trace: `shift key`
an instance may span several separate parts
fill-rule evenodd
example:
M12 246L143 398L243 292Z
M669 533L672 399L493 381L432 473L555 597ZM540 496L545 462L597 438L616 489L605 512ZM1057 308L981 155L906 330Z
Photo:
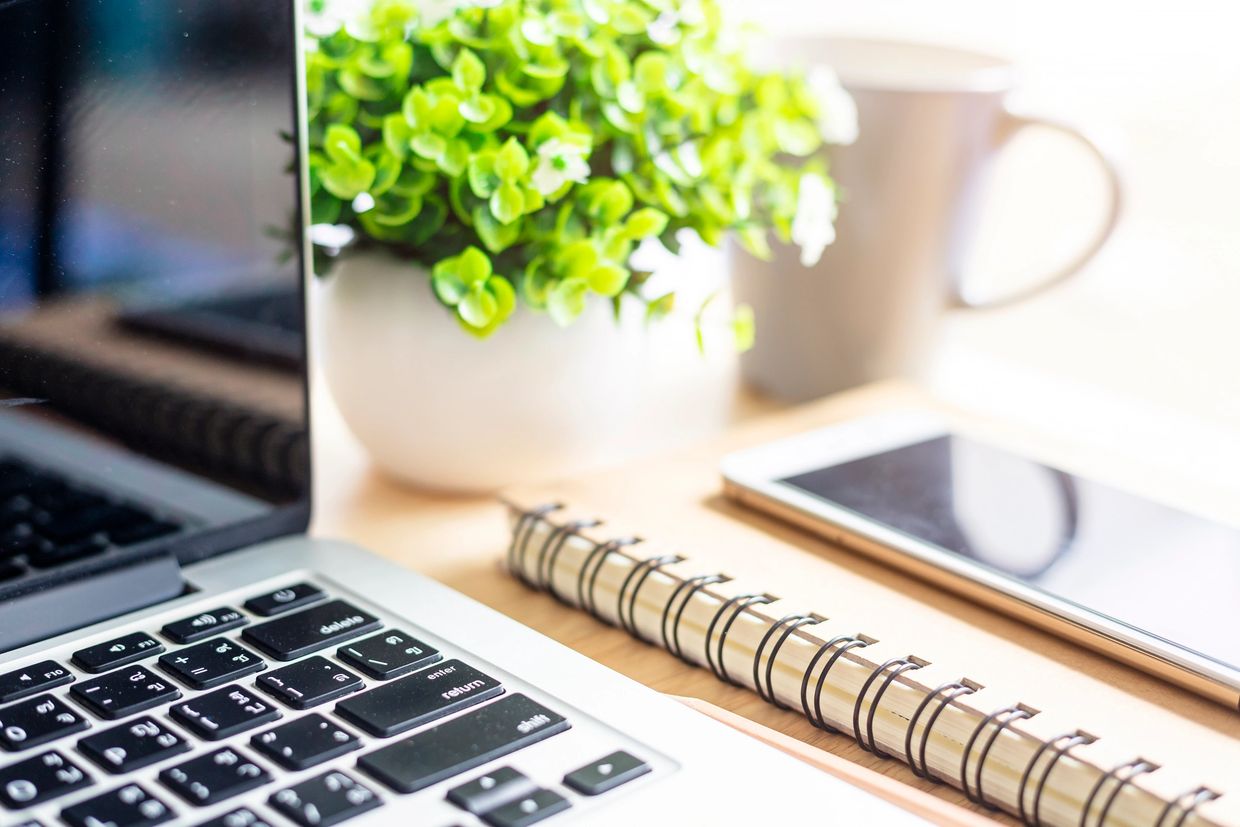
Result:
M567 719L521 694L514 694L473 712L448 721L382 748L357 760L359 768L395 791L406 794L415 792L523 748L570 728Z
M276 659L287 661L315 652L373 630L381 625L377 618L342 600L334 600L329 602L248 628L243 633L243 638Z
M499 681L458 660L450 660L342 701L335 706L337 714L372 734L381 737L388 737L468 707L504 692Z

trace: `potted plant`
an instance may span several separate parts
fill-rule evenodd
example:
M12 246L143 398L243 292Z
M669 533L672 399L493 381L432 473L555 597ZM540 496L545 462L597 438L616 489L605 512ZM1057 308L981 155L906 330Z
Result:
M323 287L319 309L326 376L346 420L380 466L406 480L437 487L477 490L579 470L723 423L731 400L734 354L751 340L752 320L743 308L731 309L719 268L674 258L671 266L643 266L641 257L660 245L675 254L688 236L717 247L729 234L754 255L768 256L768 235L803 243L812 258L829 238L836 200L827 169L815 155L824 142L823 101L800 76L752 70L713 0L375 0L311 6L307 55L312 239Z

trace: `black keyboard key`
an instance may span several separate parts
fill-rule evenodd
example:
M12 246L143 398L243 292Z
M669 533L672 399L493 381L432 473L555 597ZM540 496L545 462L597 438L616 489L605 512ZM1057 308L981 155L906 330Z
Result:
M430 669L413 674L342 701L336 707L337 714L375 736L389 737L435 719L442 717L500 694L504 691L499 681L457 660L450 660Z
M189 750L190 744L165 724L152 717L143 717L83 738L78 743L78 750L103 769L114 774L122 774L145 767Z
M361 769L397 792L412 793L538 742L568 729L570 725L564 717L546 708L524 695L515 694L469 714L448 721L361 757L357 763Z
M112 721L181 698L181 693L171 682L142 665L135 665L97 678L75 684L70 690L71 697L98 716Z
M49 694L43 694L0 710L0 748L12 752L34 747L69 734L88 728L89 724L83 716L75 712L60 700Z
M235 684L173 706L170 710L171 717L205 740L220 740L281 718L277 709L251 691Z
M248 620L240 611L227 607L222 607L166 624L161 631L164 636L175 643L182 644L190 644L222 632L245 626Z
M264 669L266 665L259 656L228 639L219 638L166 654L159 658L159 665L176 679L191 688L200 690L213 688Z
M286 705L295 709L304 710L345 696L363 688L363 681L358 676L320 656L315 656L259 676L256 681L257 686Z
M0 804L9 809L21 809L89 786L93 782L83 771L59 752L52 751L30 758L0 769Z
M339 658L358 668L371 677L382 680L388 680L439 661L442 657L438 650L398 630L388 630L382 633L358 642L341 647L336 653Z
M247 807L241 807L201 823L197 827L274 827L271 823Z
M342 600L333 600L327 603L248 628L243 634L244 639L279 660L292 660L355 637L377 628L381 625L378 619Z
M47 689L67 684L73 681L74 677L70 671L53 660L47 660L0 675L0 703L8 703Z
M253 747L275 762L291 770L304 770L359 748L362 744L356 736L320 715L310 714L254 736L251 741Z
M527 827L568 809L571 805L564 797L550 790L540 789L527 796L503 805L483 815L483 820L493 827Z
M170 821L176 816L170 807L137 784L128 784L115 790L71 806L62 811L61 818L72 827L150 827Z
M233 748L224 748L194 758L179 765L162 770L158 776L161 782L185 801L198 806L208 806L259 787L271 780L270 775L261 767Z
M73 662L87 672L99 673L140 660L148 656L158 654L164 650L163 645L154 637L143 632L135 632L116 639L81 649L73 654Z
M650 772L650 765L624 751L617 751L565 775L563 784L584 795L593 796L602 794Z
M382 802L374 792L344 773L333 771L313 778L273 794L268 801L272 807L301 827L329 827L379 807Z
M243 606L252 613L265 617L273 616L326 599L326 595L315 586L305 583L301 583L249 599Z
M495 809L501 805L532 793L537 789L537 785L525 775L510 767L501 767L473 780L448 790L447 799L457 806L471 813L479 815Z

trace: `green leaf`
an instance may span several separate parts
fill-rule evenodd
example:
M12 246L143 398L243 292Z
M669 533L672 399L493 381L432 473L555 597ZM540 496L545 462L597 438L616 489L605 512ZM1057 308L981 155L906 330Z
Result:
M555 259L559 267L559 271L571 279L586 279L599 264L599 253L594 243L588 239L583 239L568 244L559 251Z
M584 312L589 289L589 285L585 278L569 278L558 283L547 295L547 309L550 316L557 325L568 326Z
M323 142L324 153L335 162L344 160L355 161L360 159L361 140L359 135L352 127L341 124L331 124L325 131Z
M453 307L459 305L468 292L468 288L462 280L453 273L447 272L435 272L432 276L432 286L437 297L446 305Z
M486 124L494 117L497 107L494 97L475 93L469 98L461 102L459 106L460 113L465 120L472 124Z
M474 230L488 250L493 254L498 254L512 246L520 238L521 230L520 224L516 223L505 225L500 223L492 214L488 206L479 205L473 211Z
M447 142L445 150L438 160L439 167L449 176L455 178L462 176L466 172L470 156L469 144L460 139L454 139Z
M470 188L475 195L481 198L489 198L496 190L500 182L499 176L495 174L495 153L481 153L471 158L468 169Z
M655 208L644 208L635 211L626 219L623 229L625 235L630 238L637 239L658 236L666 229L669 219L667 214Z
M486 78L486 67L482 60L470 49L465 48L460 51L452 65L452 77L457 87L464 91L475 92L481 88Z
M497 306L496 319L501 321L507 318L514 312L516 305L516 295L512 285L507 279L501 276L492 276L487 283L487 289L495 299Z
M523 215L525 199L522 189L514 183L504 182L491 197L489 203L492 214L503 224L511 224Z
M319 172L320 179L325 189L333 195L341 199L350 201L358 195L368 190L375 178L375 167L364 159L353 162L342 162L322 168Z
M455 271L464 282L472 287L485 282L492 272L491 260L481 250L471 245L464 250L456 259Z
M413 129L427 129L430 125L431 102L426 90L418 86L410 90L403 99L402 106L402 114L409 126Z
M457 311L463 321L474 327L485 327L494 319L498 309L498 304L495 298L486 288L485 283L475 283L470 286L466 294L457 306Z
M506 182L511 182L524 176L528 170L530 165L529 155L519 141L515 138L510 138L499 151L495 159L494 168L497 175Z
M382 134L384 144L392 155L403 161L407 157L409 150L409 143L414 133L402 115L393 113L383 119Z
M628 270L618 265L608 262L596 268L590 273L588 280L590 287L594 292L606 296L614 296L622 292L628 280L630 274Z
M432 132L426 132L414 136L410 143L411 147L416 154L424 158L437 162L443 155L447 148L447 141L441 136Z
M675 304L675 293L670 292L650 301L647 305L645 317L648 322L652 321L656 321L667 316L674 310Z

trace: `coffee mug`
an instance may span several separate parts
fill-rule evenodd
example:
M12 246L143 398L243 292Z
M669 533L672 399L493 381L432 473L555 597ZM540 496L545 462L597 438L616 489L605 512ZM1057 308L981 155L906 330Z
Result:
M1077 273L1106 241L1117 223L1121 201L1119 175L1106 153L1080 129L1053 119L1019 114L1008 109L1007 98L1014 85L1014 66L1001 58L943 46L890 41L826 37L778 40L772 62L785 66L831 65L856 103L860 135L852 145L829 147L827 157L842 198L834 242L815 266L803 267L798 248L777 244L772 261L762 262L735 248L731 260L735 299L753 307L758 326L755 347L742 357L742 374L753 387L787 401L802 401L873 380L914 373L923 366L944 309L1006 306L1044 291ZM1100 163L1110 189L1107 210L1092 238L1064 264L1013 293L982 299L971 295L961 273L978 221L977 211L990 164L1016 132L1032 127L1052 130L1073 138Z

